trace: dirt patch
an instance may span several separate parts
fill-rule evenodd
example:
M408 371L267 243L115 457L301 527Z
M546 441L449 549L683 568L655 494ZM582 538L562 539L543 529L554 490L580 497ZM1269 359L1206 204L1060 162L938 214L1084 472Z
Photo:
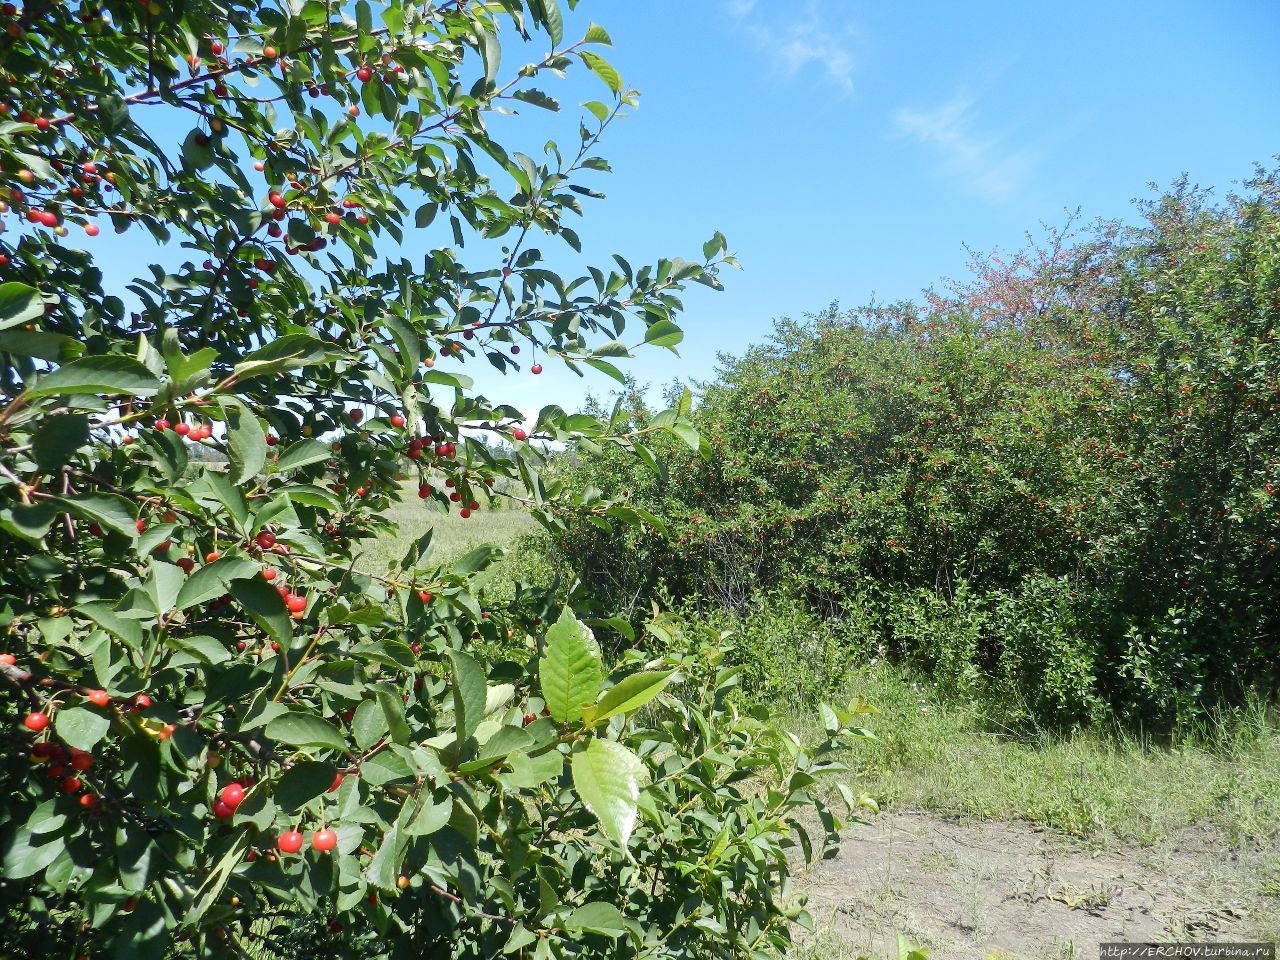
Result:
M1101 941L1261 940L1276 936L1280 915L1280 848L1236 850L1211 832L1201 830L1149 848L1098 848L1019 822L955 822L917 813L886 813L869 825L847 828L839 856L814 868L805 884L818 933L808 950L820 957L894 956L893 940L898 930L940 960L1096 958Z

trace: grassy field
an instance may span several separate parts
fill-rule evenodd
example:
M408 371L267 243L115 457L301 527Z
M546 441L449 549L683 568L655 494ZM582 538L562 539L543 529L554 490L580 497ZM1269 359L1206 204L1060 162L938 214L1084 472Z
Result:
M383 571L389 562L399 562L409 545L430 530L434 531L434 559L444 562L457 558L479 545L488 544L509 547L522 536L538 529L537 524L525 510L481 508L465 520L456 513L445 514L419 500L415 489L405 486L403 500L387 514L401 527L399 537L369 540L359 566L367 571Z
M851 685L849 693L873 705L877 712L864 723L875 736L849 755L851 786L876 798L884 808L926 811L949 817L1029 821L1100 843L1155 844L1197 825L1213 827L1231 844L1263 843L1280 833L1280 723L1260 707L1186 730L1172 740L1154 743L1126 730L1084 731L1073 735L1011 736L978 706L946 700L888 666L865 670ZM789 717L792 730L817 729L810 710Z

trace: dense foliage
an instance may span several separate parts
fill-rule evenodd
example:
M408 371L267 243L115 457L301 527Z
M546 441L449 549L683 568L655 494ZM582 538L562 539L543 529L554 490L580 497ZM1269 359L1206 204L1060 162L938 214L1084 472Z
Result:
M545 516L569 508L537 473L543 443L616 450L662 468L644 442L662 432L698 443L682 413L647 431L545 408L528 434L519 411L476 394L465 364L536 375L551 361L608 373L632 345L675 346L681 289L692 281L714 286L727 249L717 234L696 264L677 259L566 278L549 268L533 239L556 240L564 264L581 245L569 224L607 163L594 152L603 131L636 100L600 52L610 37L594 23L572 44L557 0L356 4L30 1L22 10L5 3L0 48L0 488L0 738L1 954L28 957L346 956L687 957L760 956L785 943L801 909L787 882L790 847L819 856L838 822L809 792L854 718L827 710L828 741L812 750L726 705L736 674L722 665L718 633L666 654L602 656L590 625L537 589L487 607L481 587L497 551L483 547L446 566L432 561L430 532L385 568L369 569L365 545L395 533L391 507L472 513L521 488ZM498 143L489 127L500 115L560 109L535 82L580 68L600 82L605 99L588 101L569 150L548 141L539 160ZM100 254L109 232L159 241L153 266L135 241L106 276ZM598 520L639 521L623 504L576 503ZM551 47L502 75L502 50ZM478 648L520 651L511 662L482 663Z
M737 615L761 681L807 690L838 681L844 665L882 651L919 663L944 683L969 693L984 690L1043 722L1075 722L1116 714L1162 724L1212 703L1237 701L1251 685L1272 692L1280 673L1280 180L1261 172L1244 194L1221 204L1184 184L1144 206L1141 226L1102 225L1084 236L1061 234L1009 261L979 260L971 281L905 304L778 323L775 339L725 362L694 413L709 456L673 456L667 477L654 477L613 455L577 463L566 471L579 489L629 495L665 521L664 529L612 530L575 522L560 543L590 593L643 610L651 598L668 596ZM627 402L637 423L651 422L639 393Z

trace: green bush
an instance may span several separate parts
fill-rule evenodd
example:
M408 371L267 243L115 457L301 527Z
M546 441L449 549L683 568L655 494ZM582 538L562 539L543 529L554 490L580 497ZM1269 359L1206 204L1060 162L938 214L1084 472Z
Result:
M560 465L563 481L578 491L627 496L656 521L628 530L579 513L560 519L556 546L590 591L621 609L643 611L662 589L678 599L703 598L741 618L779 590L825 621L876 619L876 646L927 668L957 693L982 689L1037 722L1073 724L1109 715L1166 726L1216 703L1239 703L1251 688L1269 695L1280 676L1280 258L1280 174L1261 171L1243 194L1219 203L1182 183L1142 208L1139 226L1103 225L1083 237L1060 236L1013 259L978 261L973 280L907 303L777 322L773 340L727 358L691 413L704 440L698 456L666 440L667 474L648 474L617 451ZM620 416L636 430L661 421L633 388L621 398Z

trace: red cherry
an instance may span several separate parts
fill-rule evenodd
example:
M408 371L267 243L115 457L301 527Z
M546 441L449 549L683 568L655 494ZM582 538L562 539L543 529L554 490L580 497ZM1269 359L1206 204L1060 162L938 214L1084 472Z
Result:
M263 568L262 573L263 579L269 582L274 581L277 575L277 571L273 568Z
M432 492L430 486L424 485L419 487L418 494L419 498L426 499L430 497Z
M230 819L234 814L234 809L220 799L213 804L212 812L214 816L219 819Z
M232 783L223 788L219 794L219 799L230 808L233 810L239 806L245 797L245 789L240 783Z
M101 689L97 689L89 692L86 696L89 701L96 706L103 707L107 707L110 703L110 698L106 691Z
M264 46L262 53L264 58L274 60L278 55L278 51L272 46Z
M523 719L524 725L528 725L534 723L537 718L535 714L530 713L526 713Z
M32 712L25 717L23 723L27 729L37 733L42 731L48 727L50 721L48 715L42 712Z
M527 439L527 433L521 428L517 427L512 432L513 438L517 441L523 441Z
M187 436L191 431L191 426L185 422L180 422L173 427L173 432L180 436Z
M331 793L337 790L341 785L343 781L343 774L339 772L335 774L335 777L330 787L328 788L327 792Z
M372 76L372 72L370 68L366 66L361 66L356 72L358 79L362 82L368 82Z
M6 653L4 654L0 654L0 664L11 666L16 665L16 657L12 654Z
M277 437L273 435L268 434L265 439L266 439L266 444L270 447L274 447L279 442Z
M269 549L276 544L277 539L273 533L269 531L261 531L255 538L257 545L264 550Z
M84 751L73 749L72 751L71 764L72 768L81 772L85 771L91 768L95 760L92 755Z
M218 551L211 551L205 555L205 561L207 564L211 564L220 559L221 555Z
M282 209L286 206L286 202L283 196L277 191L271 191L268 195L268 200L269 204L277 209Z
M93 794L85 793L78 799L81 806L87 809L91 809L97 805L99 801L99 797Z
M210 50L216 57L222 54L224 50L224 45L219 41L215 40L211 43Z
M96 237L100 232L100 228L95 224L91 223L84 226L84 230L87 236L92 237Z
M353 423L360 423L363 418L363 412L359 409L353 409L348 412L349 417Z
M337 834L332 830L327 828L314 832L312 839L312 845L317 851L324 852L328 852L336 847L338 840Z
M161 418L155 421L154 428L158 431L162 432L170 427L170 422L166 419Z
M64 792L71 793L79 791L83 785L81 779L75 776L67 776L61 783L61 787Z
M184 556L175 561L176 565L180 567L188 576L193 570L196 562L190 557Z
M466 519L471 516L471 512L468 508L464 508L460 510L460 518Z
M283 853L292 854L298 853L301 849L304 842L304 838L301 832L296 831L287 831L283 833L278 837L277 844L278 849Z
M418 595L421 601L425 604L431 603L433 596L430 592L420 591Z
M530 368L532 374L537 375L541 373L543 369L540 364L535 363Z
M403 428L406 422L404 417L398 414L391 416L389 423L394 427L397 428Z
M290 612L296 613L305 611L307 603L305 597L298 595L292 595L286 598L286 605Z
M146 709L152 706L152 700L147 694L140 694L135 698L134 705L140 709Z
M138 533L143 533L146 529L146 524L144 520L140 519L135 522L135 527Z
M277 591L282 598L287 598L290 594L287 586L283 584L277 585Z

